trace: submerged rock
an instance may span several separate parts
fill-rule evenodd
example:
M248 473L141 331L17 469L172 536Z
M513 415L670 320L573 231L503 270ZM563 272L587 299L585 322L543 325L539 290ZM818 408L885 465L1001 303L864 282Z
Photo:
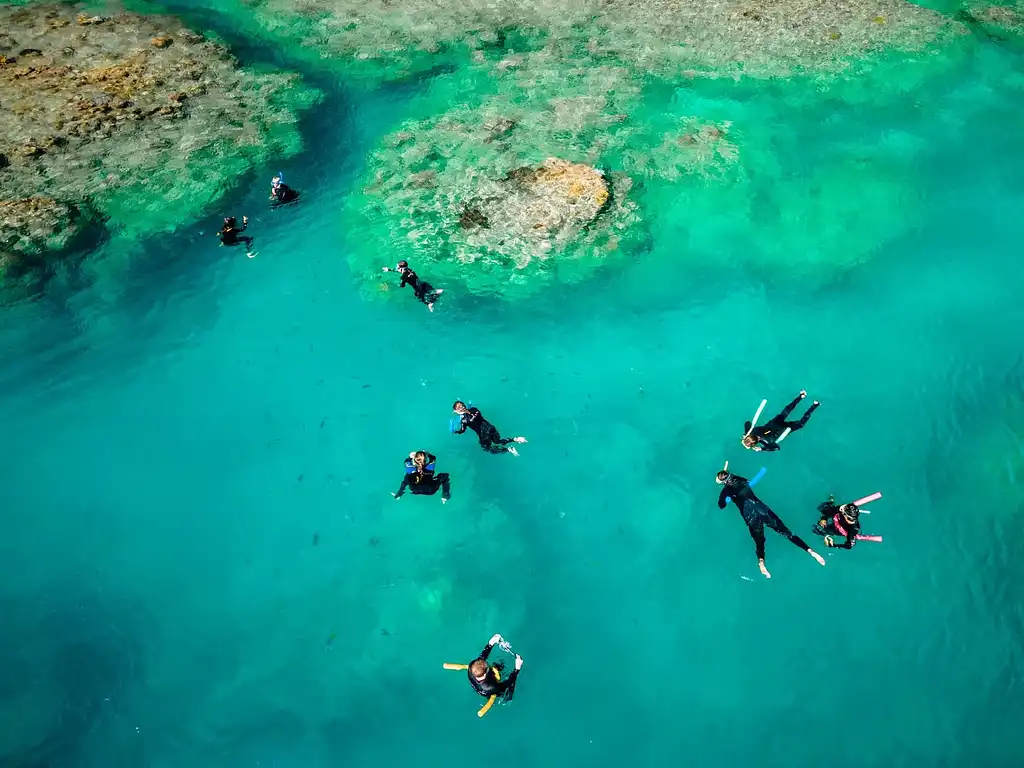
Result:
M10 260L16 255L34 254L46 251L56 251L65 248L80 231L87 219L76 206L41 197L32 197L18 200L0 200L0 253L7 253Z
M172 228L198 213L221 193L227 182L255 162L296 152L301 142L293 127L296 110L312 103L317 95L289 75L259 75L240 69L224 47L186 29L176 19L123 13L109 17L78 13L72 5L45 4L0 7L0 155L0 186L8 196L15 191L19 197L0 206L0 228L9 253L61 249L73 234L60 231L76 219L68 211L79 210L86 199L114 229L130 235Z
M633 180L623 174L607 173L591 163L550 156L549 150L557 148L561 136L566 151L579 156L578 146L556 121L540 128L510 115L486 115L474 110L460 110L435 119L409 124L385 139L370 159L371 178L361 197L355 195L349 203L347 229L365 234L349 253L354 268L365 273L368 285L379 286L379 263L385 250L394 249L396 257L414 260L422 275L436 284L459 281L471 292L513 298L534 292L551 279L578 280L623 253L622 241L643 235L636 203L629 198Z

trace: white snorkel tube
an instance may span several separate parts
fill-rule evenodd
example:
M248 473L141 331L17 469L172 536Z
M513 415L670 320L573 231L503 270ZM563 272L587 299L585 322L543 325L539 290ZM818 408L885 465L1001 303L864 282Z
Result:
M748 431L742 436L745 438L750 435L757 423L757 422L767 403L767 399L763 399L761 402L759 407L755 413L751 422L751 425Z

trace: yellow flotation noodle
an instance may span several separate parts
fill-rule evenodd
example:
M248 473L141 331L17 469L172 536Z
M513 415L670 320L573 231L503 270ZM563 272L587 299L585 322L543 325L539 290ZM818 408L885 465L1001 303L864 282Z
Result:
M477 713L478 718L481 718L488 713L488 712L493 705L497 697L496 695L491 695L486 702ZM500 672L496 666L492 668L497 678L500 682Z
M496 695L491 695L486 702L477 713L477 717L484 717L493 705L497 697ZM443 663L443 668L447 670L457 671L469 669L469 665L465 664L447 663ZM492 667L498 681L501 681L500 672L496 666Z

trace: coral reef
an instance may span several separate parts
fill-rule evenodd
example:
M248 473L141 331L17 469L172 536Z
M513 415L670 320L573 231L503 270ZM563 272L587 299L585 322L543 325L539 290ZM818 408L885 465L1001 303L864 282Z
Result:
M0 7L0 182L5 190L15 190L23 202L9 201L0 210L0 228L6 248L21 252L28 248L61 248L70 236L60 228L75 218L69 214L87 201L113 228L135 234L172 228L196 214L222 192L226 183L256 162L299 151L300 139L294 126L297 110L312 103L317 94L286 74L258 74L241 69L222 45L184 27L175 19L124 14L107 17L79 13L70 5L34 5Z
M629 236L637 219L636 206L629 198L632 179L622 174L604 172L588 164L549 155L543 135L523 128L517 118L462 108L437 118L411 123L389 136L370 160L372 176L363 193L349 201L350 230L360 232L360 243L354 243L349 258L371 286L378 285L382 253L410 259L425 278L440 283L462 282L470 292L510 298L532 292L549 277L572 281L595 269L619 251L621 238Z
M1024 37L1024 0L1014 0L1016 1L998 4L978 3L969 3L958 15L959 19L970 26L975 27L987 34L1002 39L1015 37L1018 41Z
M18 264L22 258L33 256L40 253L65 250L81 233L90 219L79 207L42 197L32 197L18 200L0 200L0 271Z
M423 0L247 0L246 7L266 33L289 36L323 56L343 59L361 67L374 62L386 76L395 76L428 66L425 54L441 54L454 49L524 51L545 41L566 40L588 48L595 58L614 56L636 68L670 76L687 69L715 74L777 76L808 70L842 70L868 55L890 49L915 50L958 27L937 14L902 0L732 0L719 3L679 2L675 0L527 0L521 3L468 0L451 3Z
M647 242L640 206L644 183L689 180L700 186L730 177L738 166L739 152L729 122L705 120L682 113L683 105L645 106L644 83L628 68L610 60L599 65L559 44L543 50L478 61L453 76L435 80L436 102L459 96L462 105L441 115L404 123L369 156L364 194L349 198L345 230L355 234L348 254L353 267L376 295L390 287L378 278L381 262L399 258L414 259L422 276L436 284L462 283L469 292L513 299L529 294L551 279L574 283L610 261L626 257Z
M465 248L459 255L461 261L471 261L485 253L498 253L522 270L534 259L543 259L554 249L563 247L580 235L583 229L595 220L609 198L609 188L603 174L590 166L549 158L536 168L529 166L514 169L500 180L480 179L474 196L462 203L459 225L467 234L467 242L476 247L471 251Z

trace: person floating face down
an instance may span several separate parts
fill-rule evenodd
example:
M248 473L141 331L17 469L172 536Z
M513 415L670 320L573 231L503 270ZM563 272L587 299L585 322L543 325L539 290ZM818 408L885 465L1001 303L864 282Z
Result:
M446 503L450 498L450 478L448 473L435 473L436 457L424 451L411 452L405 462L405 473L401 484L397 492L391 495L398 500L405 492L407 488L413 495L435 495L438 490L442 491L442 503Z
M454 434L463 434L467 428L471 429L477 434L481 448L487 452L496 454L508 452L515 456L520 455L512 443L527 443L525 437L502 438L496 427L485 419L478 408L474 407L467 408L463 401L456 401L453 405L453 410L460 418L460 426Z
M802 418L796 421L786 421L789 415L800 401L806 397L806 391L802 390L798 396L791 402L777 415L761 426L757 426L751 429L751 421L745 422L744 429L745 436L740 440L745 448L757 451L776 451L781 448L779 441L786 431L793 432L803 428L813 413L821 404L815 400Z
M813 529L815 533L824 537L824 542L827 547L851 550L856 543L861 530L860 519L860 509L856 504L850 503L839 505L835 503L834 496L830 495L827 501L820 504L818 508L821 518ZM841 543L835 542L835 536L843 536L847 539Z
M500 634L494 634L478 657L469 664L444 664L445 668L451 670L467 669L469 683L478 694L488 699L484 705L478 712L478 717L483 717L498 699L506 703L512 700L518 675L523 665L522 657L516 654L514 671L505 679L500 678L505 666L500 662L493 664L488 664L488 658L494 646L504 640Z
M724 509L727 503L725 499L730 498L738 508L754 541L760 571L767 579L772 577L765 564L765 526L788 538L793 544L810 554L820 565L825 566L825 560L807 545L800 537L796 536L774 512L755 495L746 478L722 470L716 474L716 483L723 486L718 502L719 509Z
M415 297L426 305L432 313L434 302L443 293L443 289L435 289L428 283L420 279L416 273L410 268L406 260L400 260L394 269L386 266L382 268L383 272L397 271L401 276L400 289L407 284L413 286Z
M272 206L283 205L294 202L298 199L299 193L294 190L284 183L280 175L272 177L272 187L270 197Z
M233 246L245 243L247 249L251 247L253 240L251 237L240 234L246 230L248 221L247 217L243 216L242 224L241 228L238 227L236 217L225 217L223 225L221 229L217 234L221 241L221 246Z

